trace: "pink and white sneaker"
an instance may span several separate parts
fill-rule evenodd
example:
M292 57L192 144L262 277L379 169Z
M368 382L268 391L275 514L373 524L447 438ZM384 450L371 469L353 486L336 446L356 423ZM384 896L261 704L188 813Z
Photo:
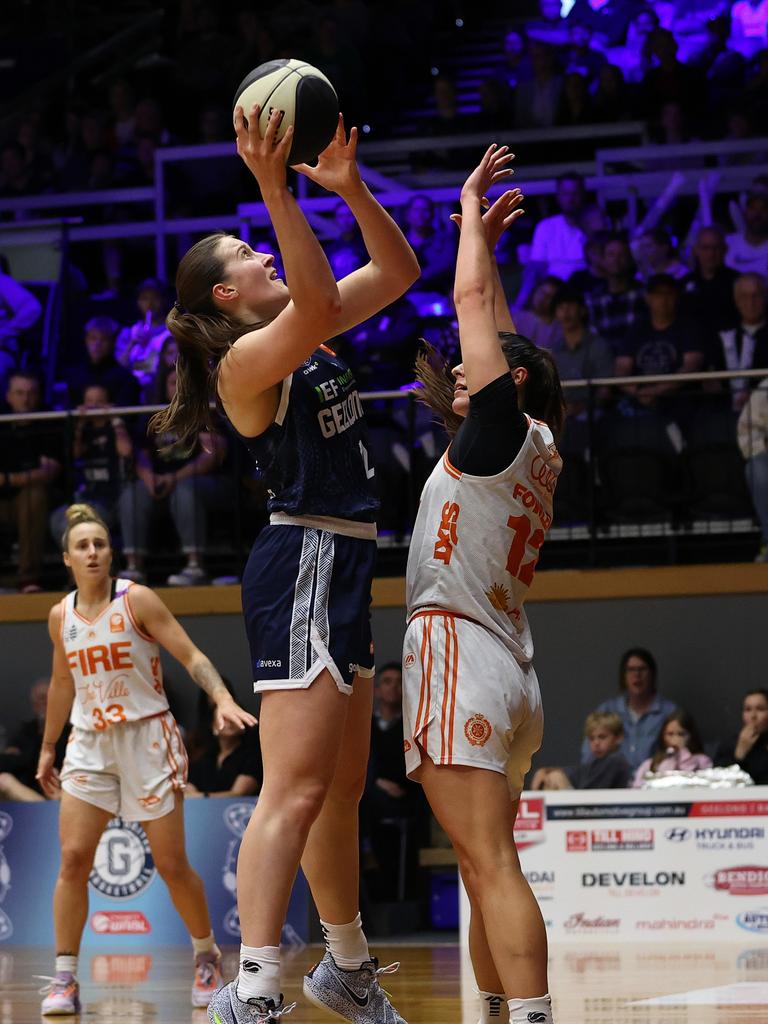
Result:
M195 962L195 974L191 994L192 1007L207 1007L216 991L224 986L224 982L221 967L221 955L213 950L196 955Z
M72 1016L80 1013L81 1007L79 995L79 985L74 975L68 972L59 972L52 978L46 979L50 984L41 990L41 994L45 994L41 1007L41 1015L46 1016Z

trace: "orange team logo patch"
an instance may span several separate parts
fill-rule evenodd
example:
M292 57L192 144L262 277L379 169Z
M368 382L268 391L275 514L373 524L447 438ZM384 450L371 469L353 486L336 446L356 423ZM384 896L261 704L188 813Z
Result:
M109 625L110 632L116 633L117 632L122 632L125 630L124 619L123 615L119 613L114 613L110 616Z
M475 714L465 722L464 731L465 735L469 743L474 746L484 746L489 739L492 733L492 727L489 721L481 714Z
M433 557L449 565L452 556L453 550L458 541L457 528L457 523L460 512L460 506L454 502L446 502L443 506L441 513L441 521L437 531L437 540L434 548Z
M404 668L410 668L415 663L416 659L415 655L413 653L409 653L404 660Z
M404 742L404 753L408 753L410 751L412 746L409 740L405 739Z

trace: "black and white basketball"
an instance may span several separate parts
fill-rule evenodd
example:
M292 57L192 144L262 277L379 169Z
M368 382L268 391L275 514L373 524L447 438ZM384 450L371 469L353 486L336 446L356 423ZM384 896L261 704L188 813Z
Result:
M330 81L317 69L308 63L294 59L278 59L261 64L245 77L236 91L234 105L243 107L246 119L253 105L257 104L260 109L259 126L262 137L266 130L271 111L278 108L283 115L277 134L277 142L283 137L288 126L294 124L294 137L288 159L289 164L313 162L331 141L336 130L339 112L338 97Z

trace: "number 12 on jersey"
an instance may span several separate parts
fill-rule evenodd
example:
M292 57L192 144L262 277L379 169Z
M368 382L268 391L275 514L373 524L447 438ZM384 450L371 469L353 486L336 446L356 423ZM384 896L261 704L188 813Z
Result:
M507 571L525 585L530 586L533 580L535 570L539 557L539 552L545 538L544 529L538 528L531 533L531 520L525 515L509 516L507 524L515 533L509 550L506 567ZM523 561L529 549L533 552L534 557L528 561Z

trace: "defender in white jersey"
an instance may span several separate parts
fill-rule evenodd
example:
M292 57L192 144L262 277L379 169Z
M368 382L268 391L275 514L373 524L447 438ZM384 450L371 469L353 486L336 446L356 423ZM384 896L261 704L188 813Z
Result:
M557 370L550 355L515 333L492 255L502 231L521 213L519 189L504 193L483 217L485 191L509 173L507 149L492 146L462 189L461 233L454 291L463 361L449 376L421 357L417 370L426 403L442 414L453 440L424 487L409 555L407 575L408 622L403 657L403 706L407 773L423 784L432 809L454 844L471 906L470 951L480 996L481 1022L497 1019L506 1001L512 1023L553 1024L547 990L547 938L538 905L522 873L514 844L513 829L523 780L542 738L543 720L538 682L532 666L533 646L524 603L553 513L553 494L562 463L555 444L565 409Z
M236 705L218 673L151 589L109 576L113 550L105 523L88 505L74 505L67 510L67 526L62 543L65 563L70 569L77 587L50 611L49 630L54 649L44 735L37 776L48 797L61 797L60 828L62 859L54 896L54 916L57 950L55 975L41 1007L44 1015L70 1015L80 1011L77 958L88 909L88 880L101 836L111 818L141 822L149 841L155 866L169 888L174 903L189 930L195 954L195 976L192 991L192 1005L205 1007L221 984L220 953L214 940L201 880L188 863L184 846L183 795L187 772L187 754L163 688L160 644L178 659L216 705L216 725L233 724L240 728L255 724L256 719ZM73 725L60 778L54 768L55 746L68 717Z

